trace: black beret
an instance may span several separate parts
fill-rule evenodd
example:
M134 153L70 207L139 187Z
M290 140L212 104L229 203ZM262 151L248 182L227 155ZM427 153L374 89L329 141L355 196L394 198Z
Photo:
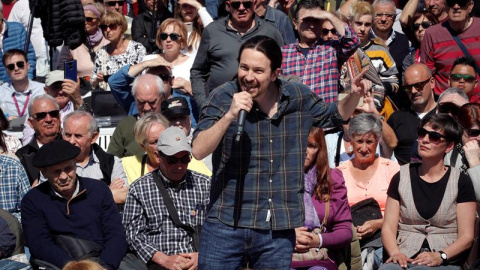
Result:
M172 118L178 116L185 116L190 115L190 109L189 109L187 100L183 97L174 97L163 101L161 104L161 112L166 118L170 120Z
M64 140L55 140L42 146L39 150L35 155L32 162L35 167L42 168L54 165L62 162L67 160L71 160L78 156L80 152L80 148L79 148Z

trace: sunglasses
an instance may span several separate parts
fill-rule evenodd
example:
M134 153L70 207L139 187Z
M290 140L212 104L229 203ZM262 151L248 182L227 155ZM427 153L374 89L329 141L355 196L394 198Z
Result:
M434 144L438 144L440 143L442 138L445 138L445 136L435 131L428 131L425 129L421 127L420 126L417 130L418 139L423 140L428 133L429 141Z
M441 113L450 113L453 115L457 115L459 108L454 104L450 102L444 102L446 103L438 104L438 111Z
M119 24L115 24L103 25L103 24L99 26L102 31L106 31L108 27L111 30L115 31L117 29L118 25Z
M119 6L123 6L124 5L124 1L108 1L110 2L105 2L108 6L112 6L110 7L116 6L117 3Z
M166 160L169 165L175 165L179 162L183 164L188 164L191 160L191 155L189 154L179 158L177 158L173 156L168 156L162 153Z
M234 9L239 9L241 4L243 4L243 6L245 9L249 9L250 8L253 6L253 1L236 1L234 2L230 2L230 6Z
M181 36L179 34L175 33L169 33L171 34L164 33L160 33L159 35L159 39L163 40L163 41L168 39L169 36L172 41L177 41Z
M15 63L13 63L6 65L6 67L9 71L13 71L15 68L15 64L19 69L23 69L25 66L25 62L23 61L19 61Z
M409 84L404 84L404 88L407 93L409 93L411 92L413 87L418 91L422 91L425 85L430 81L431 77L427 79L427 80L408 85Z
M470 0L447 0L446 3L448 7L452 7L456 5L454 4L458 4L461 8L462 6L462 8L467 6L470 2Z
M161 81L168 82L169 82L169 81L171 78L171 76L167 74L158 74L158 76L163 80Z
M35 113L33 116L34 119L38 121L45 119L47 116L48 115L53 118L58 118L60 113L59 110L54 110L47 112L43 112Z
M378 18L382 18L384 16L388 19L393 19L395 16L395 14L385 13L379 13L374 15L376 16L374 17Z
M465 129L465 131L469 137L476 137L480 136L480 129Z
M322 31L323 35L328 35L330 33L333 35L337 35L337 32L335 28L329 29L323 28Z
M85 21L88 22L92 22L98 18L94 17L85 17Z
M450 76L450 80L455 81L453 82L458 82L462 79L464 79L465 82L470 83L474 83L476 79L476 77L471 75L465 74L451 74Z
M426 29L430 27L432 25L431 22L427 21L424 21L420 23L415 23L412 25L412 29L413 31L417 31L420 29L420 25L423 29Z

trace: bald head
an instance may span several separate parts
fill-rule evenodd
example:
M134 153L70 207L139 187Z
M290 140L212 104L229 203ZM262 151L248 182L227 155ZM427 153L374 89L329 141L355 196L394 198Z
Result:
M412 104L412 108L416 111L422 113L431 109L435 106L435 103L433 95L433 90L435 83L435 81L429 68L424 64L418 63L410 66L405 70L405 79L404 88Z
M408 75L406 74L417 73L425 75L426 78L432 77L432 74L430 69L425 64L421 63L415 63L407 68L405 71L405 77L406 79Z

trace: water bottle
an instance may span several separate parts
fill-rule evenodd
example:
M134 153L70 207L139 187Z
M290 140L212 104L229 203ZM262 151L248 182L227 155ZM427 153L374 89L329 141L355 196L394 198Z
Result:
M6 102L4 101L2 101L0 105L1 110L2 108L3 113L8 120L9 115L7 109Z

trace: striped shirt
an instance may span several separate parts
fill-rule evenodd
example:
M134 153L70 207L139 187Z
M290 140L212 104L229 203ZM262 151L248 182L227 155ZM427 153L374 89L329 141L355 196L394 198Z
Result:
M323 127L334 126L333 121L341 119L336 103L326 104L303 84L281 80L276 80L280 93L277 107L279 111L270 119L255 103L247 115L243 135L238 143L234 142L237 129L237 121L232 122L212 156L213 170L212 184L208 217L213 217L230 226L268 230L283 230L303 226L304 214L303 208L304 176L303 171L308 134L312 124ZM233 94L239 91L237 79L217 88L212 92L206 105L203 109L201 117L194 135L194 140L198 133L211 127L226 114L231 105Z

